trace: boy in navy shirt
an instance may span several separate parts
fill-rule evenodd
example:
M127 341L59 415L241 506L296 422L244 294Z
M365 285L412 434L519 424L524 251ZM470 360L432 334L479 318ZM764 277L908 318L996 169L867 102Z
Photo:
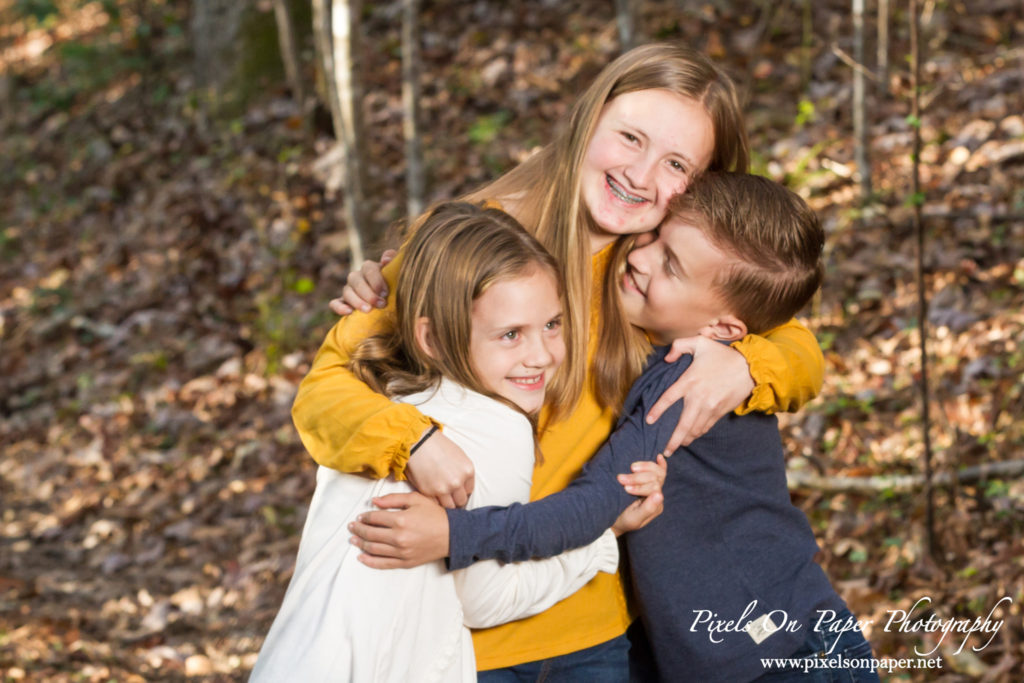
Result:
M739 416L733 413L720 420L707 434L674 452L663 488L664 512L645 527L625 535L633 587L643 623L634 627L633 669L636 680L820 680L845 671L851 680L876 681L869 645L814 558L818 548L806 516L790 502L785 475L785 458L775 416L756 413ZM824 234L816 217L799 197L767 179L741 174L707 174L675 201L653 242L619 250L616 279L607 283L606 295L619 296L620 314L645 333L655 347L627 396L616 430L568 489L524 506L447 511L449 568L456 569L488 557L510 562L551 556L594 540L635 500L615 479L636 460L653 459L664 450L683 405L678 402L653 425L644 421L652 405L689 365L688 354L672 364L664 361L672 340L699 334L725 343L765 331L790 319L813 295L821 283ZM368 513L363 522L378 525L388 513ZM771 659L793 659L787 666L766 662Z

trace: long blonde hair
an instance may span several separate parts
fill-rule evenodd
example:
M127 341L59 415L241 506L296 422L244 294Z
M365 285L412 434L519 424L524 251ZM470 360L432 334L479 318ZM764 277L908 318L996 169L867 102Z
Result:
M582 387L585 375L591 291L590 215L582 201L580 172L598 120L606 104L619 95L642 90L663 89L701 103L711 118L714 132L714 148L708 169L745 171L749 164L749 149L738 95L731 79L703 55L681 44L651 44L632 49L608 65L579 97L554 140L529 159L491 183L464 197L470 202L494 199L514 201L518 218L558 260L565 270L567 307L564 317L565 327L572 340L567 349L566 373L570 382ZM644 350L621 317L616 315L617 304L606 295L602 296L602 324L593 365L593 388L600 404L617 410L621 403L623 382L632 383L634 358Z
M379 393L392 397L434 388L444 376L472 390L518 408L485 387L476 374L469 353L473 302L494 283L529 274L535 267L551 272L558 284L563 310L565 303L560 267L551 254L513 218L498 209L486 209L464 202L447 202L439 205L416 226L406 245L395 294L396 302L394 313L386 318L379 333L362 341L352 354L348 367L357 377ZM574 402L576 398L563 372L555 373L546 393L557 403ZM416 323L422 316L430 320L431 354L416 342Z

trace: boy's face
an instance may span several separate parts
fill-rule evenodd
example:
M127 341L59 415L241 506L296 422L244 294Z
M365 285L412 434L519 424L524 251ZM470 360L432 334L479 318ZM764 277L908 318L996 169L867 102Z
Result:
M620 285L621 300L629 323L644 329L656 343L666 344L676 339L697 335L729 314L725 305L711 287L717 273L734 263L734 259L722 253L707 239L702 230L671 214L659 227L654 240L633 249L627 257L627 268Z

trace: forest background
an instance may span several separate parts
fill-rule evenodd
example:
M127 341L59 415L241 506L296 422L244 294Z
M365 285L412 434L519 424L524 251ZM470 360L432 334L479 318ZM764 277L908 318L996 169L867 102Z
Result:
M326 305L342 288L350 260L331 119L310 37L310 6L291 2L303 102L286 85L271 2L247 2L238 31L225 36L217 15L201 16L214 0L0 0L0 653L3 680L104 681L185 678L244 680L284 593L314 482L314 465L299 442L288 413L295 390L333 318ZM808 514L822 548L821 563L867 629L878 656L916 658L915 650L942 657L941 670L895 669L889 680L1021 680L1024 676L1024 486L1020 478L1024 456L1024 313L1024 5L1017 0L921 1L921 113L911 115L908 3L867 2L863 64L856 64L851 5L840 1L650 0L634 4L638 40L686 40L725 66L744 88L756 170L800 192L820 214L828 232L826 285L805 318L826 352L827 372L822 396L782 423L795 502ZM615 2L607 1L437 2L421 4L421 135L428 201L454 197L507 169L545 142L576 93L620 51ZM401 2L364 2L360 50L370 219L380 227L403 217L406 200L401 95ZM914 210L923 216L935 512L930 523L922 479L923 444ZM883 628L894 610L912 610L912 618L1005 620L992 638ZM865 129L873 192L864 196L855 157L852 82L857 69L866 77ZM911 185L914 132L921 133L920 189Z

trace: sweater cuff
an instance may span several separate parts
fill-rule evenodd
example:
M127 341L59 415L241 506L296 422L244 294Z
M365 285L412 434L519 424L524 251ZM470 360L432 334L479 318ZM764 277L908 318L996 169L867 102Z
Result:
M772 386L776 379L771 363L765 358L765 351L772 351L772 343L763 337L756 335L748 335L730 345L741 353L747 361L750 375L756 385L750 395L734 412L739 415L744 415L748 413L758 411L770 414L774 413L776 409L776 397ZM768 345L767 349L762 345Z
M598 553L596 567L598 571L610 574L614 574L618 571L619 559L619 547L618 540L612 529L608 528L595 542Z

